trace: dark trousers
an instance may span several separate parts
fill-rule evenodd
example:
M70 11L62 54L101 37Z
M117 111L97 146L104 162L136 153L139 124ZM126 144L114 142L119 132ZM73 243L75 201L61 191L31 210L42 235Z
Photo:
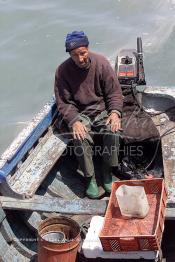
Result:
M95 172L94 169L93 158L93 154L96 154L100 149L102 156L103 164L109 167L116 166L118 165L119 140L119 132L113 133L110 130L110 126L106 126L106 121L108 116L106 111L103 111L102 113L98 115L94 118L91 118L83 114L80 115L80 121L87 127L88 131L87 137L83 140L74 139L74 148L75 154L79 163L79 165L84 174L85 177L89 177L93 176ZM103 141L101 146L95 146L95 152L93 152L94 141L93 140L95 134L99 134L102 135L102 141Z

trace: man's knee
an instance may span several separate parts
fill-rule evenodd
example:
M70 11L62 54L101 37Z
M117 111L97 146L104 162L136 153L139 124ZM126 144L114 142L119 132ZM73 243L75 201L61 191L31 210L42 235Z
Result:
M76 139L74 139L74 151L75 155L79 157L84 156L91 156L92 154L92 147L88 140L86 139L82 140Z

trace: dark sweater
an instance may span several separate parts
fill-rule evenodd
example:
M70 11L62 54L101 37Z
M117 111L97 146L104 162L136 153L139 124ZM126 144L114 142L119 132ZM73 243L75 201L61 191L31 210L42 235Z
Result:
M54 87L57 106L58 110L61 114L63 119L70 127L76 121L78 120L79 112L89 116L95 116L105 110L109 112L112 110L116 110L121 112L123 102L121 89L115 73L108 61L101 55L89 52L90 62L90 67L87 69L82 69L77 66L71 58L69 58L58 67L56 71L55 78L55 87Z

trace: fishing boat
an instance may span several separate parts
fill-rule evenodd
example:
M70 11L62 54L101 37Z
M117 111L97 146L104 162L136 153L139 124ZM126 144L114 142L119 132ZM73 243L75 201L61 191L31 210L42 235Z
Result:
M78 167L75 156L71 150L71 137L65 133L60 132L57 108L54 97L50 102L45 105L41 110L22 131L2 155L0 159L0 200L1 204L0 211L0 261L35 261L37 256L37 232L38 226L44 219L56 214L63 214L69 216L79 223L81 228L82 234L86 234L89 223L93 215L100 215L104 216L108 203L108 197L99 182L100 190L100 200L89 200L85 195L85 187L84 178ZM123 86L128 86L132 87L132 94L138 103L151 118L156 127L159 134L160 143L155 145L151 158L147 164L160 177L164 177L165 182L168 192L168 201L166 211L166 220L173 220L175 217L175 141L174 137L175 127L175 88L169 87L161 87L147 86L144 78L142 48L139 39L138 44L138 50L121 51L118 57L118 63L116 63L116 70ZM95 165L97 176L100 176L100 162L97 157ZM89 260L83 260L83 255L79 253L79 261L91 261ZM148 146L146 150L149 150L152 140L147 139ZM131 65L135 66L135 70L131 70ZM134 89L137 93L137 99L135 96ZM137 59L139 59L139 68L138 66Z

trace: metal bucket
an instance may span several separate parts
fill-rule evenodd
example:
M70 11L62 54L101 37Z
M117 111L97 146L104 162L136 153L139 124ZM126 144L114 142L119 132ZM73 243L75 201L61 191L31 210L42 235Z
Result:
M76 258L77 252L81 238L80 237L80 228L77 222L67 217L63 216L57 216L46 219L39 225L38 232L38 262L75 262Z

